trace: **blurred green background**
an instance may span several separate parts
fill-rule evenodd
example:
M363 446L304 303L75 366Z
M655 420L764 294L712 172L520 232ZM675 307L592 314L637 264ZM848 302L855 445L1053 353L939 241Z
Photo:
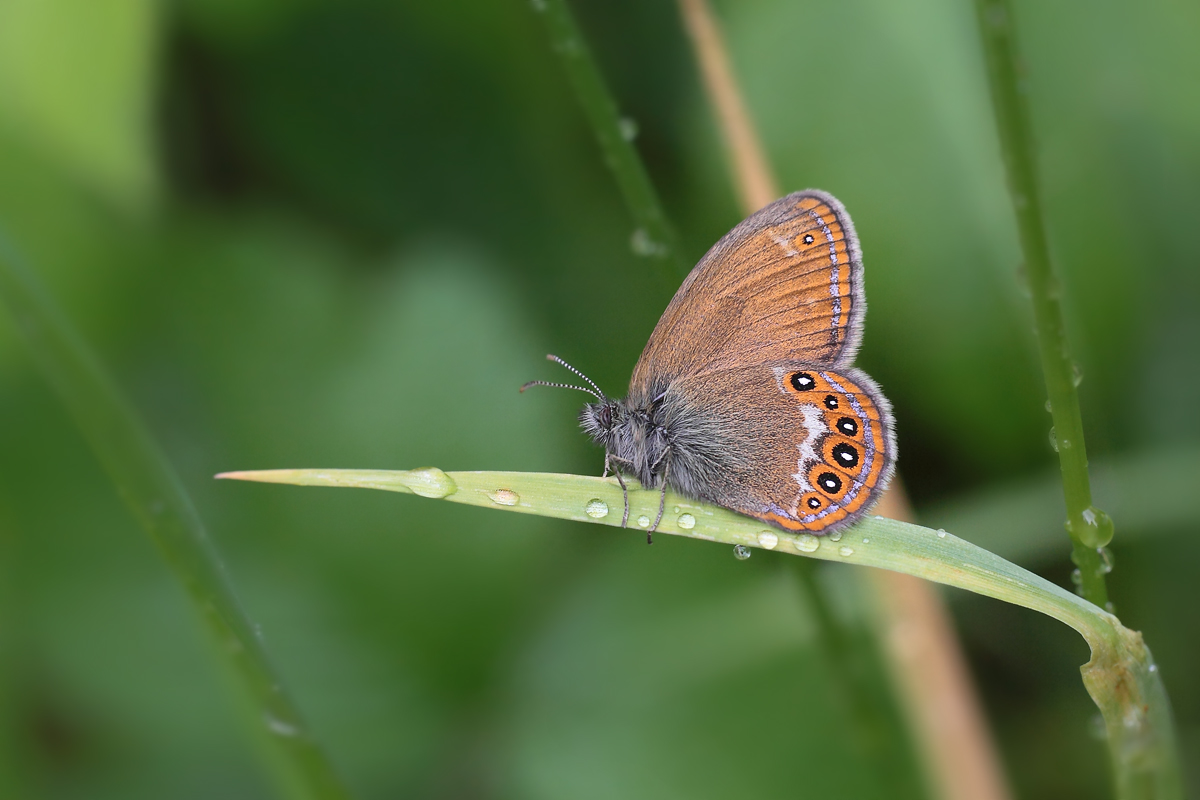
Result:
M0 228L36 268L167 451L227 560L244 603L319 737L357 797L498 798L923 797L924 788L873 640L856 570L762 552L741 563L726 548L607 530L385 494L215 483L218 470L315 466L599 472L602 458L574 425L582 394L516 391L525 380L564 378L542 355L555 351L617 395L670 293L630 244L632 224L536 16L523 0L178 0L0 0ZM897 406L901 474L921 515L1068 586L1070 569L1041 382L970 2L948 0L817 2L717 2L750 106L785 189L829 189L850 208L864 245L870 310L861 361ZM1174 705L1191 787L1200 786L1200 631L1195 574L1200 558L1200 236L1200 7L1176 0L1020 3L1018 24L1029 71L1049 229L1083 381L1080 390L1099 504L1114 512L1116 569L1109 584L1118 614L1153 646ZM4 320L0 335L0 796L61 798L258 798L274 794L242 715L185 598ZM573 4L692 262L739 218L719 141L672 1L576 0ZM1105 797L1110 792L1104 751L1077 669L1088 653L1074 632L1029 612L957 593L948 596L1016 793L1025 798Z

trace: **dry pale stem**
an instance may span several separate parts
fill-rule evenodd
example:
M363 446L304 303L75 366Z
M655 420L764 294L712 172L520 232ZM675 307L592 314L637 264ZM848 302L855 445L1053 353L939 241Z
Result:
M706 0L679 0L679 6L703 74L705 86L719 123L730 160L731 175L743 208L749 213L765 206L779 197L780 193L732 70L721 32Z
M878 594L885 650L937 796L950 800L1006 800L1010 795L961 650L940 597L927 581L888 571L872 570L872 580ZM707 0L679 0L679 4L730 159L730 170L744 210L749 214L775 200L780 194L734 76L721 32ZM897 478L876 508L877 514L910 522L913 514Z

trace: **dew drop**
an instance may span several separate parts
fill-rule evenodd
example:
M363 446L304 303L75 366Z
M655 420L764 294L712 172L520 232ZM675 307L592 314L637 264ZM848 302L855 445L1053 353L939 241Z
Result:
M1100 547L1096 549L1100 559L1100 569L1103 574L1108 574L1113 571L1114 565L1112 552L1106 547Z
M419 496L435 499L444 498L456 492L458 487L452 479L444 472L437 468L430 467L411 470L403 474L402 481L406 487Z
M662 255L665 251L665 247L661 244L653 240L648 232L642 228L637 228L631 236L630 245L632 250L635 255L644 256L653 256Z
M848 557L854 554L855 551L850 547L846 546L839 547L838 553L843 557Z
M619 120L618 124L621 135L626 141L632 142L637 136L639 132L639 127L637 123L633 118L623 117Z
M865 538L865 536L862 541L863 544L868 544L869 542L869 538Z
M684 513L679 516L677 523L679 528L686 530L690 530L694 528L696 523L695 517L689 513Z
M772 550L778 545L778 537L775 533L768 531L763 531L758 534L758 542L764 549Z
M518 494L509 489L500 489L488 495L495 504L503 506L516 506L520 499Z
M1064 438L1059 444L1060 448L1064 450L1067 450L1071 448L1072 444L1070 440Z
M1059 452L1059 446L1056 434L1055 428L1051 427L1049 431L1049 441L1052 448L1055 452Z
M597 498L589 501L585 507L585 513L590 517L596 519L601 519L607 516L609 512L609 508L606 502Z
M734 557L739 560L746 560L750 558L751 554L751 549L739 544L734 546L733 551Z
M1158 668L1157 664L1153 663L1151 663L1148 668L1149 672L1152 673L1157 673L1158 669Z
M937 534L938 538L945 538L947 534L947 533L944 529L938 529Z
M681 510L679 506L675 506L673 510L675 514L679 514Z
M1090 506L1082 512L1084 524L1078 533L1080 541L1087 546L1101 548L1110 543L1114 534L1114 525L1108 514L1094 506Z
M294 737L299 733L298 728L294 725L278 718L268 712L264 714L264 721L269 731L274 734L281 737Z
M832 533L828 536L829 540L833 542L839 542L842 538L843 534L840 530Z
M1084 376L1083 372L1080 366L1077 362L1072 362L1072 381L1074 386L1077 387L1082 383Z
M648 528L651 521L649 517L645 515L638 516L637 523L641 528Z
M817 537L810 534L799 534L794 541L794 547L802 552L810 553L816 551L819 547L820 541Z
M1044 403L1045 409L1048 413L1052 413L1052 406L1051 402L1048 398Z

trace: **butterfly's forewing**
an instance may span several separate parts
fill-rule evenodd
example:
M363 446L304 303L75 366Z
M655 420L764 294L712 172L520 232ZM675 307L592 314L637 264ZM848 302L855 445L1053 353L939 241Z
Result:
M630 392L645 394L653 383L661 385L698 373L772 361L799 360L818 367L839 368L851 364L858 346L865 309L860 249L850 219L837 199L821 191L808 190L788 195L750 216L715 244L691 272L667 308L651 336L634 371Z
M889 481L896 459L890 406L873 382L856 369L833 370L798 362L777 363L701 373L675 382L671 391L682 408L694 409L676 424L677 432L698 442L713 442L711 463L679 463L675 459L709 451L693 446L677 449L672 456L673 479L689 481L688 492L785 529L822 534L851 523L865 513Z

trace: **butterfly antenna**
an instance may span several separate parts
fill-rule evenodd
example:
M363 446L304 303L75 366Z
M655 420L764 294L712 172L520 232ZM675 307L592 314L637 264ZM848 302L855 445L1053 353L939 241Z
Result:
M594 382L580 371L572 366L560 357L549 353L546 358L561 365L580 377L594 389L600 399L604 399L604 394Z
M579 390L595 396L599 400L603 402L604 398L591 389L580 386L561 383L556 383L536 380L525 383L520 389L520 392L524 392L528 388L534 386L544 386L556 388L565 388Z

